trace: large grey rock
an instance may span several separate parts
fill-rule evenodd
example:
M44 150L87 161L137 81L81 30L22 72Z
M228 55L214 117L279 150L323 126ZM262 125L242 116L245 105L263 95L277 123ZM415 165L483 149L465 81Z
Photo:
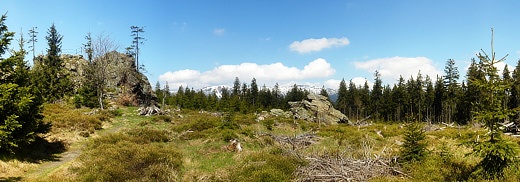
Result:
M300 119L309 121L313 122L317 122L321 124L328 124L326 125L341 123L350 123L349 119L344 114L337 110L333 108L332 104L328 100L325 96L313 94L313 93L307 95L307 99L301 101L295 102L288 102L291 107L290 111L291 111L296 119Z
M284 117L287 118L292 117L293 115L290 111L286 111L288 112L281 110L283 109L271 109L270 112L271 115Z

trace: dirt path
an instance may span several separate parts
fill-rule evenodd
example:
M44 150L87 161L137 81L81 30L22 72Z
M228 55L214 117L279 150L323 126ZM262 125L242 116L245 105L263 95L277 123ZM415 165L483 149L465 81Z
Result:
M112 125L97 132L95 135L80 141L74 144L65 152L59 155L59 159L55 161L51 161L45 162L40 165L35 169L29 171L25 173L22 177L23 180L39 179L39 178L50 175L60 169L70 166L70 164L82 154L89 140L90 140L94 137L105 135L116 132L126 126L122 123L126 121L124 119L120 119L120 121L115 121Z

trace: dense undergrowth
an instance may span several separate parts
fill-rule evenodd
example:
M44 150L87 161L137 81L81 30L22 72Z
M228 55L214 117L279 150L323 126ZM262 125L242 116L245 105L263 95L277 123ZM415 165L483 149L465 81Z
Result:
M386 124L381 122L366 126L351 126L344 124L324 126L297 120L271 116L259 122L254 114L229 113L215 114L186 110L162 116L145 117L136 115L135 108L125 108L110 112L100 112L87 116L93 110L77 109L64 105L46 105L44 112L47 122L51 122L53 126L52 133L88 133L87 144L81 155L71 164L36 180L39 181L219 181L297 181L301 178L296 174L297 170L309 165L309 157L326 156L340 159L365 160L388 159L390 167L403 174L392 172L387 175L374 177L370 181L487 181L477 170L481 158L471 154L473 143L486 140L486 129L471 126L449 127L442 130L425 131L420 143L424 144L424 154L420 159L406 162L399 158L403 152L403 145L406 141L407 126L403 123ZM318 139L303 147L282 143L271 136L294 138L304 134L313 134ZM520 181L520 171L517 159L516 164L506 169L503 176L499 181ZM244 150L240 153L228 151L225 147L233 137L239 139ZM99 130L107 124L118 125L121 129L112 133ZM508 141L520 144L520 140L508 136L504 136Z

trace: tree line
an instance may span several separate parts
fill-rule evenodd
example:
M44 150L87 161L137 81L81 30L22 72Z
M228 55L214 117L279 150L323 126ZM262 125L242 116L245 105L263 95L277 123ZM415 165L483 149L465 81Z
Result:
M370 87L367 80L362 86L357 85L351 80L347 83L344 79L340 82L334 107L352 119L357 120L368 118L372 120L387 122L420 121L435 123L445 122L450 123L467 124L475 119L475 113L482 109L483 97L486 93L478 85L479 80L489 79L486 73L489 68L481 58L473 58L463 81L460 81L460 75L454 59L448 59L445 64L444 75L439 75L435 78L422 75L420 71L416 75L406 79L401 76L394 85L384 85L379 72L375 70L374 77L374 84ZM207 95L201 90L180 86L176 93L171 93L167 83L162 88L160 82L156 83L155 90L159 101L167 105L177 106L181 108L215 111L252 112L276 108L289 109L287 102L300 101L310 92L299 87L295 84L288 93L280 93L278 83L271 89L264 86L259 88L254 77L250 84L243 83L236 77L232 88L224 87L220 89L221 97L217 96L217 92ZM497 78L505 83L506 89L495 97L501 97L500 102L505 108L512 109L518 108L520 101L520 59L512 73L506 65L503 69L503 73ZM322 88L320 94L329 97L326 89ZM518 113L508 118L515 121L518 117Z
M307 97L309 91L300 88L295 84L289 92L283 93L280 91L278 83L271 89L265 86L259 87L254 77L249 85L236 77L232 88L223 87L219 89L218 96L216 91L209 94L204 93L202 89L198 90L180 85L177 92L172 94L168 85L166 82L163 89L158 81L155 85L155 92L158 98L158 101L164 104L174 106L181 108L197 110L218 111L236 112L247 113L255 112L277 108L282 109L288 109L289 105L288 102L299 101ZM322 93L327 94L325 89L322 87Z

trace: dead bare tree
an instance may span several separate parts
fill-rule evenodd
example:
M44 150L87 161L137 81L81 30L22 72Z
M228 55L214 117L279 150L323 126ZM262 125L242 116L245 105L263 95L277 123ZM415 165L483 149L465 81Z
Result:
M108 78L112 71L109 66L115 59L116 54L111 54L111 52L118 50L119 46L110 36L109 34L103 33L99 33L92 41L92 52L93 58L92 62L90 62L89 66L92 71L92 78L97 91L97 94L100 107L103 111L104 108L103 103L103 98L105 94L105 86L106 88Z

